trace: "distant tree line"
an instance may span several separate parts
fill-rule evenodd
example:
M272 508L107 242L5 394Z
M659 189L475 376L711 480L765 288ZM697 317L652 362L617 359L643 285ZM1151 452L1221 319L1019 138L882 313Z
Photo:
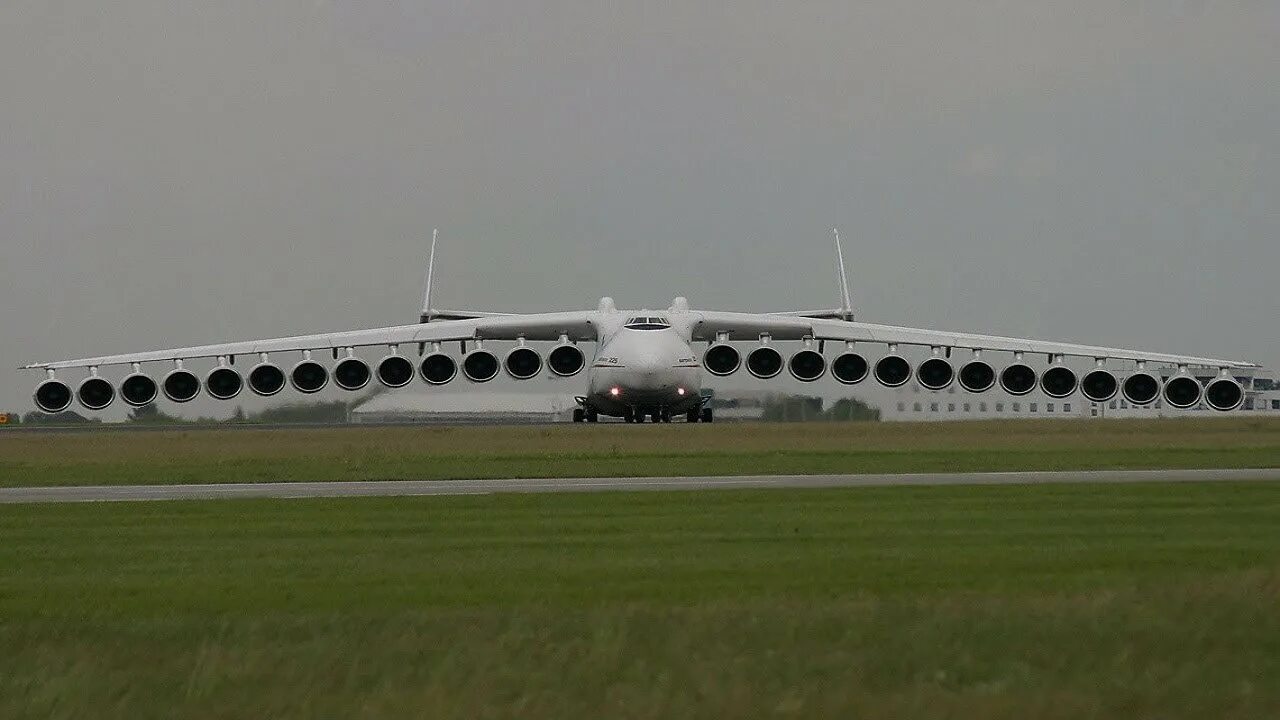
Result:
M857 399L847 398L839 400L830 407L824 409L822 397L788 395L779 395L763 402L762 420L776 422L852 421L878 421L882 418L880 410Z

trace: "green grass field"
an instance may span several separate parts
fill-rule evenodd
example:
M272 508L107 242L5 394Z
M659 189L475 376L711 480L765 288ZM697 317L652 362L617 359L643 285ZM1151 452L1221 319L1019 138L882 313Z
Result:
M948 487L275 501L232 501L0 506L0 717L663 718L725 717L838 718L1262 718L1280 716L1280 483L1099 486Z
M1280 467L1280 420L1218 418L1201 420L1107 421L1052 420L949 423L844 423L629 426L414 427L317 430L265 429L45 434L0 431L0 486L40 485L390 479L428 479L715 474L977 471L1233 467Z

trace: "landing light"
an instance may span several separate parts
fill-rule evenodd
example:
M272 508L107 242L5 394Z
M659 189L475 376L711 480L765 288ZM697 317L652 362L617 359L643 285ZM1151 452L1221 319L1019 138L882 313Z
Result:
M609 392L611 396L616 397L620 395L620 387L612 387Z
M678 395L683 396L686 392L684 388L678 388L677 391Z

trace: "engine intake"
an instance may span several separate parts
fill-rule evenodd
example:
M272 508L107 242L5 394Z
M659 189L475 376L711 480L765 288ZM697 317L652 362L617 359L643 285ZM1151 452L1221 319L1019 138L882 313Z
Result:
M748 355L746 363L749 373L758 379L767 379L777 376L781 371L784 364L782 357L776 349L767 345L762 345L752 350Z
M1153 375L1144 371L1138 371L1126 378L1122 385L1122 395L1130 404L1143 405L1149 404L1156 399L1160 391L1160 381Z
M1239 382L1232 378L1220 377L1210 382L1205 391L1205 400L1208 405L1215 410L1224 412L1234 410L1240 407L1244 400L1244 391Z
M585 367L585 357L580 348L572 344L561 344L551 350L547 359L548 365L553 373L561 377L569 377L575 375Z
M128 376L121 382L120 394L125 403L133 407L142 407L155 401L159 391L156 382L145 374L137 373Z
M175 369L167 374L162 382L162 388L165 396L173 402L184 403L193 400L200 391L200 380L190 371L183 369Z
M990 390L996 384L996 372L990 364L981 360L972 360L961 367L959 374L959 383L967 392L980 393Z
M1180 409L1190 408L1200 402L1202 394L1202 388L1199 382L1193 377L1186 375L1179 375L1170 379L1165 383L1163 392L1165 400L1170 406Z
M458 365L453 358L443 353L435 352L424 357L420 365L420 372L423 379L428 383L434 385L442 385L451 381L457 375Z
M466 354L463 359L463 372L467 379L473 382L482 383L493 379L498 373L500 366L498 359L493 353L486 350L476 349Z
M347 357L339 362L335 367L333 373L335 383L342 389L348 391L357 391L364 388L370 382L372 373L369 366L364 360L354 357Z
M313 394L319 392L328 384L329 374L325 367L313 360L303 360L294 366L290 373L290 380L295 389L305 394Z
M414 372L412 363L404 357L396 355L389 355L379 361L376 372L380 383L388 388L400 388L406 386L412 381Z
M251 391L260 396L269 397L282 391L286 383L286 378L282 369L272 363L260 363L251 369L248 376L248 385Z
M542 356L532 348L519 346L510 350L506 355L504 361L504 368L511 377L518 380L526 380L534 377L542 370Z
M219 400L229 400L239 395L243 387L243 381L239 373L228 367L217 367L210 371L205 380L205 388L210 396Z
M109 382L99 377L89 377L82 381L77 390L77 397L81 405L89 410L95 411L105 409L113 402L115 395L115 390Z
M820 353L811 349L801 349L792 355L788 363L788 368L792 376L803 382L811 382L820 378L826 372L826 360Z
M943 390L953 382L955 375L954 369L948 361L938 357L934 357L924 360L917 368L917 379L921 386L929 390Z
M736 372L741 363L741 357L739 351L733 346L724 343L713 345L704 353L703 364L709 373L718 376L727 376Z
M1108 401L1115 397L1119 390L1119 383L1115 375L1104 369L1094 369L1086 374L1081 382L1081 391L1085 398L1091 401L1100 403Z
M869 372L869 365L867 361L862 355L851 352L845 352L838 356L831 364L831 373L836 380L844 384L857 384L866 378Z
M1016 363L1005 368L1000 375L1000 383L1003 390L1010 395L1019 396L1028 394L1036 387L1037 373L1028 365L1021 363Z
M911 378L911 368L906 359L897 355L888 355L883 357L876 363L874 373L876 380L886 387L898 387L904 384Z
M1076 373L1067 367L1060 365L1055 365L1044 372L1041 378L1041 388L1048 396L1056 399L1065 398L1073 394L1077 390L1078 380Z
M33 394L33 399L37 408L48 414L56 414L67 410L73 399L73 394L70 388L66 383L53 379L48 379L39 384Z

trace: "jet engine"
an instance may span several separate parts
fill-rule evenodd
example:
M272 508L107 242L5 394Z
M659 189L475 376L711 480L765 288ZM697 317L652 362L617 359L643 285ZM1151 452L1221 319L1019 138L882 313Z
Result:
M303 360L296 364L290 372L290 380L295 389L305 394L313 394L319 392L328 384L329 374L326 368L316 361L310 360Z
M335 383L342 389L348 391L356 391L364 388L369 383L372 374L369 365L362 359L355 357L348 357L341 360L335 367L333 373Z
M746 362L747 368L750 374L757 378L766 379L774 377L780 373L784 363L781 355L776 349L768 345L762 345L749 352Z
M504 359L504 368L511 377L518 380L525 380L535 377L542 369L542 356L532 348L524 346L518 346L509 350Z
M1115 375L1108 371L1099 368L1086 373L1081 382L1080 386L1083 396L1090 401L1099 403L1108 401L1115 397L1119 390L1119 383Z
M169 372L162 381L162 388L165 396L173 402L184 403L193 400L199 392L200 382L194 374L188 370L179 368Z
M832 376L838 381L844 384L856 384L865 379L869 371L869 365L867 361L862 355L851 352L845 352L835 358L831 365Z
M77 389L77 398L82 406L89 410L95 411L105 409L113 402L115 395L115 390L109 382L102 378L95 376L91 376L82 381Z
M126 377L121 383L120 394L125 403L133 407L141 407L154 402L158 395L158 387L154 380L142 373L135 373Z
M575 375L585 367L585 357L581 349L575 345L566 343L558 345L548 353L547 364L553 373L561 377L567 377Z
M1199 382L1193 376L1179 374L1166 381L1163 392L1165 401L1172 407L1179 409L1189 408L1197 404L1202 396L1202 388Z
M73 394L69 386L64 382L54 379L49 379L42 382L33 393L33 397L36 407L45 413L54 414L67 410L73 400Z
M960 386L967 391L973 393L982 393L991 389L996 384L996 372L990 364L981 360L972 360L961 367L958 377Z
M389 355L378 361L376 373L379 381L382 385L391 388L400 388L406 386L412 381L414 372L412 363L404 357L396 355Z
M206 376L205 387L208 394L212 397L219 400L229 400L239 395L243 387L243 381L239 373L229 367L216 367Z
M793 354L788 363L788 368L792 376L803 382L809 382L817 380L826 372L826 360L821 354L814 350L805 348L800 350Z
M1023 363L1016 363L1005 368L1000 375L1000 384L1003 390L1010 395L1021 396L1030 393L1036 386L1037 376L1035 370Z
M916 373L917 379L921 386L929 390L943 390L953 382L955 375L954 369L950 362L940 357L932 357L919 364Z
M1062 365L1054 365L1045 371L1041 378L1041 387L1045 394L1056 399L1065 398L1073 394L1077 390L1078 380L1076 373L1069 368Z
M283 389L286 383L286 378L282 369L274 364L264 362L257 365L250 370L248 377L248 385L251 391L257 395L267 397L276 395Z
M497 357L491 352L481 349L475 349L465 355L462 362L464 377L473 382L482 383L493 379L499 372L500 364Z
M1244 400L1244 392L1240 383L1233 378L1225 377L1219 377L1209 383L1205 391L1205 401L1212 409L1220 411L1230 411L1239 408Z
M1145 405L1154 401L1160 393L1160 381L1153 375L1144 371L1138 371L1126 378L1122 385L1122 395L1129 403L1137 405Z
M457 374L458 366L455 360L447 354L440 352L433 352L424 357L420 365L420 372L423 379L431 385L442 385L451 381Z
M911 377L911 368L906 359L897 355L886 355L876 363L874 373L876 380L886 387L898 387L904 385Z
M713 345L706 350L703 359L703 364L707 371L713 375L720 376L728 376L735 372L741 364L741 357L739 351L733 346L722 343Z

